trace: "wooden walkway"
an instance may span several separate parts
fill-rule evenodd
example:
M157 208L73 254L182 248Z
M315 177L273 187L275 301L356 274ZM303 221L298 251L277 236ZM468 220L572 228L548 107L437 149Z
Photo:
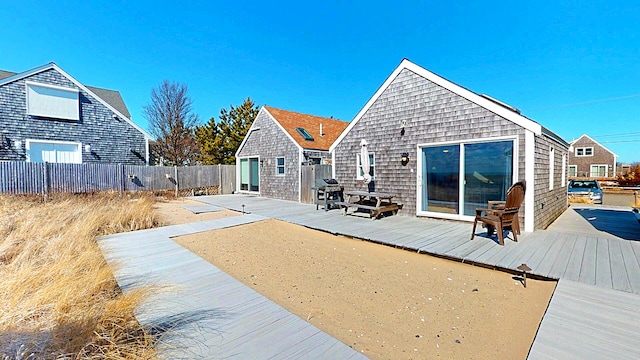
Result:
M354 359L366 358L362 354L335 339L256 292L171 240L172 237L245 224L266 219L265 217L253 214L100 237L98 241L108 263L114 267L116 279L125 294L146 285L162 289L150 298L136 313L136 317L144 327L151 329L161 340L158 347L161 358L174 359ZM203 210L197 206L196 211Z
M340 211L316 211L315 206L252 196L225 195L192 198L198 201L238 211L244 211L278 219L315 229L406 249L450 258L466 262L515 271L520 264L526 263L535 275L560 280L548 311L549 316L544 318L530 354L530 358L564 358L570 353L570 358L617 358L616 354L633 354L632 358L640 358L640 321L628 314L625 306L614 306L620 302L638 304L640 292L640 227L630 209L589 206L571 207L546 230L523 234L517 243L505 238L505 246L499 246L494 238L486 238L486 232L478 231L476 240L470 240L472 224L468 223L411 217L393 216L376 221L352 216L343 216ZM581 330L575 331L563 321L554 321L554 316L569 319L585 316L592 312L601 326L595 326L587 319L584 326L579 322L572 323ZM618 344L619 338L609 336L613 328L623 326L628 346L621 350ZM567 305L578 297L583 305L574 307ZM582 345L586 340L600 349L596 353L591 347ZM620 318L636 319L620 323Z

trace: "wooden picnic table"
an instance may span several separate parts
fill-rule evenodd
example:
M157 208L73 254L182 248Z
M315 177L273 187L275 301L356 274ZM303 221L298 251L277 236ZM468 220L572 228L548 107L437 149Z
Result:
M344 211L343 215L347 215L349 208L356 208L354 212L359 209L368 210L370 218L376 219L381 214L388 212L394 213L395 215L400 207L400 205L391 201L396 195L389 193L371 192L363 191L344 191L345 201L337 202L335 203L342 207Z

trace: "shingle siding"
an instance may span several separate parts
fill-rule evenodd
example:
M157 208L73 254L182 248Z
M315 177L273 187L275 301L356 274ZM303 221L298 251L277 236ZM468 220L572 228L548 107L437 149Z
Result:
M82 162L89 163L118 163L132 165L145 165L146 143L144 135L124 119L113 119L114 113L87 92L80 90L80 121L73 121L39 117L27 115L26 102L26 88L25 81L29 81L77 89L76 85L63 75L54 69L49 69L25 78L0 86L0 121L2 125L0 132L6 140L7 145L0 149L0 160L22 161L26 159L25 147L27 139L38 140L48 140L78 142L82 143ZM20 149L13 148L14 141L21 141ZM91 144L90 152L85 151L84 145Z
M501 138L515 139L518 159L516 179L525 180L525 168L526 156L525 135L528 130L407 69L403 69L335 147L335 177L348 190L365 190L370 187L357 179L356 158L360 150L360 140L365 139L369 144L367 149L375 154L375 179L371 187L377 191L397 194L396 201L404 205L401 214L414 216L417 212L418 167L417 161L422 161L419 146L440 143L454 143ZM528 184L528 191L535 191L535 228L543 228L566 208L566 192L560 188L562 154L566 154L567 147L545 135L535 136L536 161L535 168L535 184ZM552 144L556 147L556 190L548 192L548 153L541 149ZM410 161L404 167L401 162L403 152L409 153ZM525 203L520 209L521 224L524 224L525 208ZM404 133L401 125L405 121ZM546 186L546 192L541 191Z
M259 191L261 196L278 199L299 201L299 162L299 149L285 133L266 112L261 112L254 121L252 128L260 128L249 133L243 146L238 153L238 157L260 157ZM277 157L285 157L285 176L276 176L276 161Z
M534 176L535 180L534 191L534 209L535 213L534 226L537 229L544 229L548 226L561 214L567 209L568 205L566 182L566 172L565 175L565 185L562 184L562 155L567 153L567 147L556 140L544 135L535 138L535 167ZM554 148L554 183L553 190L550 190L550 149Z
M365 139L369 142L368 149L375 154L375 175L374 186L376 191L399 194L397 201L403 204L402 214L416 215L417 171L417 162L420 158L417 146L434 143L491 138L502 136L512 136L518 139L519 158L524 160L524 130L511 122L410 71L404 69L336 147L336 178L348 189L367 189L366 185L356 179L356 155L360 150L360 140ZM410 160L406 166L401 165L401 154L408 151ZM520 166L518 170L519 177L524 179L524 167ZM401 133L401 121L406 121L404 134Z
M569 165L577 165L577 170L576 175L579 177L591 177L591 165L608 165L608 177L615 177L614 171L616 158L610 151L587 137L582 137L573 144L573 152L569 154ZM575 148L583 148L586 147L593 147L593 156L575 156Z

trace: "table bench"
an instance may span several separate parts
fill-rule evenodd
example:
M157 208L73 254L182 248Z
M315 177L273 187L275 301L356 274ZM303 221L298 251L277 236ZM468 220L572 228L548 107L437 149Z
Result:
M344 194L347 201L341 201L334 203L343 209L343 215L347 215L349 208L356 208L351 214L352 214L358 211L358 209L369 211L369 217L375 219L380 215L390 211L395 215L402 206L402 205L392 202L394 194L373 192L357 191L345 191Z

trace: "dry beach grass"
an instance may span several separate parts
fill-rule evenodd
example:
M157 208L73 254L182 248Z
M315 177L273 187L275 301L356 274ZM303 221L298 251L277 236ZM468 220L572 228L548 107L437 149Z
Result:
M154 200L152 196L145 196L134 199L105 194L78 196L56 196L45 203L37 197L0 196L0 320L0 358L7 359L46 358L74 358L145 359L154 358L153 338L142 329L133 316L133 311L146 297L144 289L126 296L122 294L96 243L96 236L153 227L157 223L153 210Z

